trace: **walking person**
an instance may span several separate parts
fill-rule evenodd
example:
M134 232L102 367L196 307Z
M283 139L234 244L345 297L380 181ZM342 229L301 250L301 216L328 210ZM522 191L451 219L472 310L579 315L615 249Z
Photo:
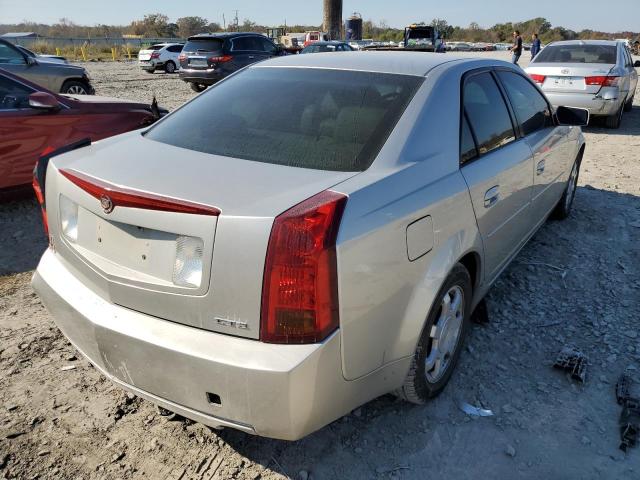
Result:
M537 32L532 35L531 55L531 59L532 61L539 52L540 52L541 48L541 42L538 37L538 36Z
M517 30L513 32L513 36L514 42L512 48L510 49L512 53L512 63L517 65L522 53L522 45L523 43L521 35L520 37L520 32Z

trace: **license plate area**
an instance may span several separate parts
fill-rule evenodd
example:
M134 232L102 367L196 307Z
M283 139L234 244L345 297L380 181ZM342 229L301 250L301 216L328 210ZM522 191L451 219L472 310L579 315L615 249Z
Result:
M208 66L208 62L206 58L190 58L189 63L190 66L195 67L206 67Z
M78 237L76 245L77 251L93 264L109 275L128 278L132 280L157 284L168 286L172 285L172 277L176 251L176 242L178 235L171 233L104 219L81 207L78 212Z
M585 82L583 77L557 76L549 76L546 86L553 88L572 89L585 89Z

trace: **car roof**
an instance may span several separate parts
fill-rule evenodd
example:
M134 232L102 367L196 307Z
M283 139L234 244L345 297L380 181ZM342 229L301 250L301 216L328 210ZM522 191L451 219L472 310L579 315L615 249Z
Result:
M440 65L450 62L475 61L473 59L438 53L390 51L367 51L363 52L346 52L335 55L331 53L321 53L314 55L291 55L278 57L256 64L253 68L274 67L317 68L403 74L408 75L424 76L427 72Z
M260 33L254 32L219 32L217 33L203 33L194 35L189 37L188 40L204 38L230 38L234 37L254 35L266 37L266 36Z
M573 45L596 45L611 46L615 46L620 42L616 41L604 40L568 40L566 41L558 41L550 43L548 46Z
M331 45L344 44L348 43L344 41L332 40L330 41L318 41L314 42L311 44L309 45Z

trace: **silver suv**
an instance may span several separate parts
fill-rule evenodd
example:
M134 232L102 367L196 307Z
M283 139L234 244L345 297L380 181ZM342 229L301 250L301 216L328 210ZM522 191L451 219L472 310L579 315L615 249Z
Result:
M93 94L94 90L90 83L89 77L86 70L82 67L67 64L57 63L41 58L30 56L8 41L0 39L0 68L22 77L44 87L49 90L66 94Z

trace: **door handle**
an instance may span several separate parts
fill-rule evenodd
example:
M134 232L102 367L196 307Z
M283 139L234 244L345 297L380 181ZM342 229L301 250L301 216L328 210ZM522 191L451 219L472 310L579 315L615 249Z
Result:
M249 55L248 57L249 59L253 59L256 57L252 55Z
M493 206L499 199L500 195L499 190L499 186L494 186L485 193L484 200L484 204L485 208L489 208Z
M545 160L542 160L538 162L536 169L536 174L539 175L543 173L545 169Z

